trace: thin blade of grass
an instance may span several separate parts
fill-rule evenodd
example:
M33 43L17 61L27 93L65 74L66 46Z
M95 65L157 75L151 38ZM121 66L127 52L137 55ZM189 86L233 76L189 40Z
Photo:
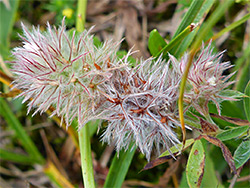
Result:
M0 154L1 160L5 160L10 161L17 163L27 164L31 164L35 162L36 161L32 160L34 159L26 155L16 153L8 151L4 149L1 149L0 147Z
M104 185L104 188L115 187L121 187L123 182L125 178L130 165L134 155L136 148L132 148L132 146L130 146L127 151L120 151L119 155L119 159L116 155L113 159Z
M6 56L7 58L10 53L8 49L9 49L10 41L9 43L10 34L13 28L14 22L16 17L15 17L19 3L19 0L10 0L9 3L9 7L7 7L2 3L0 3L0 43L0 55L1 53L4 57L5 58Z
M20 141L21 141L22 145L29 154L34 160L40 164L44 164L45 162L44 158L42 156L35 145L31 139L28 135L23 128L21 123L19 121L15 116L8 105L3 98L0 98L0 103L1 107L0 109L0 113L4 118L10 127L14 130L17 137Z
M159 51L156 55L156 57L159 57L161 53L163 53L163 57L166 58L167 58L167 53L165 52L169 52L173 47L178 46L178 44L180 44L183 39L195 29L197 25L195 24L191 24L185 28L181 33L171 40L169 44L168 44Z
M181 45L175 47L169 52L172 54L177 58L179 58L187 49L193 41L198 31L198 27L197 29L188 35L181 43ZM198 13L193 21L193 23L199 23L199 25L201 25L206 16L210 10L215 1L216 0L206 0L200 9Z
M206 1L197 0L193 0L187 12L184 16L181 23L180 24L172 38L174 39L178 34L179 34L195 20L195 18L199 12L202 7L202 6L205 2Z
M207 35L212 28L219 20L224 14L227 9L234 4L234 0L227 0L222 4L217 6L217 7L208 19L201 27L197 35L196 39L191 48L192 49L198 49L202 42L203 41L205 40Z
M212 40L214 40L220 37L224 34L232 30L248 20L249 18L250 20L250 13L247 14L237 21L234 22L228 26L223 29L212 37Z

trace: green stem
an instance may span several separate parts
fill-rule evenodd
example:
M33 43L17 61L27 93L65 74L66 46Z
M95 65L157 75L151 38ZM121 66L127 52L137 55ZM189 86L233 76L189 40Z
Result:
M78 0L77 14L76 23L76 30L80 32L82 32L84 29L86 14L87 0Z
M79 134L79 141L81 160L81 164L82 172L84 183L84 187L94 188L95 187L94 174L92 162L91 149L90 137L89 136L88 123L79 131L78 136Z
M81 163L82 173L84 184L85 187L93 188L95 187L94 174L92 161L91 150L91 146L89 132L89 128L88 130L89 125L87 124L79 131L78 136L79 134L79 142L81 159ZM77 14L76 25L76 29L78 32L82 32L84 30L84 26L85 22L86 14L87 0L78 0Z

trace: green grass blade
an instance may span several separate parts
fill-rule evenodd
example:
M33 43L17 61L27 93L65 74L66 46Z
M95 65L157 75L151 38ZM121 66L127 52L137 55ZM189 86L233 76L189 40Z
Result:
M194 49L198 49L200 46L202 41L206 40L207 36L207 35L212 28L219 20L225 13L225 12L229 7L233 5L234 1L235 0L228 0L223 3L224 4L219 4L217 7L208 19L202 26L200 30L197 35L196 39L193 45L192 46Z
M193 0L187 12L183 18L182 21L176 31L172 38L174 38L179 34L195 20L195 18L199 12L202 7L202 6L205 2L206 1L197 0Z
M25 164L30 164L36 162L33 160L34 159L26 155L16 153L8 151L4 149L1 149L0 147L0 159L3 160L11 161L13 162Z
M181 43L178 48L176 47L171 50L170 53L175 55L176 58L180 57L187 49L193 41L198 31L198 29L196 29L196 30L189 34ZM215 1L216 0L206 0L200 9L198 13L193 21L193 23L200 23L201 25L201 19L202 21L210 10Z
M161 53L163 53L163 57L167 58L167 53L165 52L168 52L174 47L178 46L185 37L189 34L195 29L196 25L190 24L192 25L187 26L184 30L173 39L170 42L170 43L165 46L161 51L157 53L156 57L160 56ZM174 53L171 54L175 55Z
M214 40L218 38L224 34L232 30L248 20L249 18L250 20L250 13L247 14L240 19L238 21L234 22L228 26L223 29L211 38Z
M0 115L2 115L10 127L14 130L17 137L21 141L22 145L32 158L37 162L41 164L45 164L43 163L45 162L42 156L31 139L28 135L23 128L21 124L15 116L8 105L3 98L0 98L0 107L1 105L0 111Z
M19 0L9 0L9 3L10 7L6 7L1 1L0 6L0 54L4 55L5 58L9 53L7 50L9 49L9 44L10 34L14 25L15 17L19 3Z
M238 80L235 85L236 86L236 90L243 92L247 84L250 79L250 46L250 42L247 47L244 51L242 57L238 59L235 63L235 69L234 67L233 71L237 71L238 72L237 73L234 77L235 80L237 77L237 81ZM240 71L237 70L242 70Z
M244 66L244 67L248 67L250 66L250 62L248 61L250 56L250 43L249 43L244 51L242 56L236 60L235 64L235 68L234 66L232 72L237 71L237 76L236 75L232 76L230 80L235 80L235 76L236 77L241 77L241 71L238 71L240 69ZM238 89L242 87L237 86L238 85L238 81L236 84L236 86L237 90ZM244 90L239 90L239 91L243 91ZM243 88L244 89L246 87Z
M104 185L104 188L115 187L121 187L123 182L125 178L130 165L134 155L136 148L133 148L132 151L130 146L129 149L126 151L120 151L119 156L119 158L116 156L113 158L111 166Z

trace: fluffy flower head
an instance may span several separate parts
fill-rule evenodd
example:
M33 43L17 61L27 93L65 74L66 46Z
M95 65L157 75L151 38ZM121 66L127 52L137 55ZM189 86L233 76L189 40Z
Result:
M220 92L226 88L234 82L227 82L228 80L234 73L224 76L223 73L226 70L232 67L229 62L221 62L221 59L224 52L221 52L217 54L212 53L213 49L211 47L211 43L205 48L203 44L201 52L195 61L194 60L190 69L187 80L188 84L188 88L185 94L186 99L190 101L190 104L196 108L200 113L204 115L204 113L201 106L207 105L208 101L211 101L215 103L220 114L219 100L223 99L227 99L220 95ZM173 64L175 70L181 75L183 74L189 58L188 54L185 54L181 59L179 63L174 57L170 55L170 58Z
M23 41L23 47L15 48L13 54L16 60L14 62L13 71L16 75L16 79L14 83L15 87L22 89L24 92L20 95L25 97L23 103L30 98L28 113L32 107L37 107L35 113L45 111L52 105L56 109L53 114L64 116L68 125L77 115L81 117L84 109L88 106L95 107L95 99L99 95L95 92L100 85L112 76L111 70L122 67L121 62L116 56L118 43L108 41L98 47L94 46L93 38L88 31L84 31L81 35L76 35L75 31L72 33L66 32L66 28L63 24L59 29L53 28L48 24L47 31L41 32L39 28L33 28L31 32L23 25L24 34Z

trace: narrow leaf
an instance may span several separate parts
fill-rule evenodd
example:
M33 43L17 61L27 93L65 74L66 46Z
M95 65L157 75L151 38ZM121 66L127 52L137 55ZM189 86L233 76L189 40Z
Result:
M4 149L1 149L0 147L0 154L1 160L6 160L18 163L26 164L30 164L35 162L34 159L33 159L30 157L29 156L17 153L8 151Z
M0 29L0 54L4 56L4 58L9 56L9 51L10 35L13 28L14 22L16 17L15 16L18 8L19 2L19 0L10 0L9 3L9 7L6 7L0 0Z
M202 179L204 174L205 160L205 152L202 144L200 140L196 140L190 152L187 164L186 171L187 180L189 187L193 188L200 187Z
M243 141L236 150L234 154L234 158L236 169L237 169L245 164L250 158L250 141Z
M177 145L170 148L170 150L172 153L181 152L179 151L183 148L184 150L190 146L194 143L194 139L190 139L186 140L186 142L184 148L182 143L178 144ZM167 156L172 154L167 150L168 151L163 152L160 156L161 157Z
M189 25L193 22L194 22L194 20L197 15L201 9L203 4L204 4L205 1L195 0L193 0L188 10L184 16L181 23L180 24L178 28L173 36L174 39L178 34L179 34Z
M236 125L242 126L246 125L250 125L250 122L247 120L243 120L239 118L228 117L226 116L222 116L212 113L210 113L211 117L213 117L221 119L228 122L232 123Z
M240 25L245 22L250 18L250 13L247 14L240 19L234 22L223 29L211 38L213 39L211 40L214 40L218 38L224 34L239 26Z
M216 137L222 141L224 141L232 139L240 136L244 134L249 128L249 126L242 126L244 127L239 127L228 130L225 131L217 135Z
M250 42L244 50L241 57L238 58L235 63L235 68L234 66L232 72L235 72L236 70L236 74L233 75L230 79L230 81L237 79L237 81L235 84L235 89L241 92L245 92L244 91L250 79L250 58L249 60L250 54Z
M113 187L121 187L123 182L125 178L131 162L133 157L136 150L136 147L132 148L133 146L131 145L127 151L120 151L119 155L119 159L116 155L113 159L110 167L109 172L106 179L104 186L104 188Z
M180 44L183 39L194 30L197 26L197 24L193 23L190 24L190 25L186 27L183 31L170 41L170 43L164 47L161 51L156 54L157 57L160 56L161 53L163 53L163 55L166 59L167 57L167 52L168 52L174 47Z
M239 99L243 97L247 97L246 96L245 94L235 90L231 90L227 89L228 90L222 90L219 94L219 96L226 98L237 99Z
M237 174L233 158L231 153L228 148L227 148L225 144L221 143L223 142L221 141L217 138L211 137L213 136L205 135L201 135L197 138L196 139L198 140L202 138L206 139L206 140L215 145L219 147L220 147L224 157L232 171L235 173L233 174Z
M195 30L195 31L191 33L182 41L181 45L175 47L169 52L172 54L177 58L178 58L186 51L189 46L193 41L198 31L198 29ZM195 23L199 23L201 25L206 16L210 10L215 1L216 0L206 0L199 9L199 11L196 16L192 22ZM201 3L200 1L199 3Z
M28 135L23 128L21 124L15 116L11 110L8 105L4 100L3 98L0 98L0 103L1 107L0 109L0 113L4 118L7 122L10 127L15 131L16 136L18 136L18 140L19 138L22 144L22 145L32 158L34 158L38 163L43 164L44 162L44 160L42 156L31 139Z
M194 140L195 139L190 139L188 140L187 140L184 147L183 148L183 144L181 143L177 145L170 148L170 153L168 150L161 154L160 157L152 161L151 161L147 164L145 166L143 169L143 170L147 170L153 168L166 162L173 158L173 156L177 156L181 154L181 150L182 151L186 149L193 144Z
M191 48L194 49L198 49L200 46L201 42L205 40L208 34L211 30L213 26L217 23L224 14L227 9L234 4L234 0L226 0L222 5L218 5L216 8L207 20L201 27L201 28L197 34L197 35L196 39Z

